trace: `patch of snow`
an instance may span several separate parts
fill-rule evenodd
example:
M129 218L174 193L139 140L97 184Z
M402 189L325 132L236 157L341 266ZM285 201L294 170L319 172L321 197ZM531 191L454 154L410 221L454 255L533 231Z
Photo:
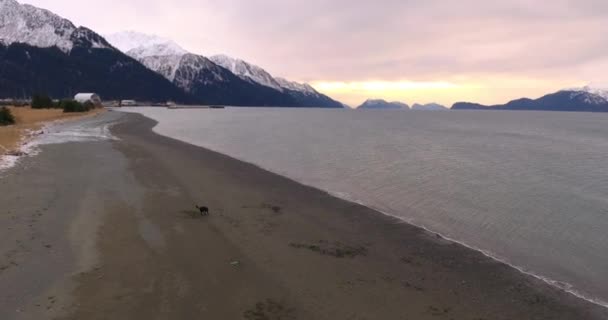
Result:
M590 86L586 86L581 88L571 88L562 90L562 92L569 93L569 98L572 100L578 100L591 105L597 105L608 104L608 90L604 89L596 88Z
M592 87L593 86L586 86L582 88L579 90L583 91L599 96L608 101L608 89Z
M560 91L566 92L570 92L570 97L573 98L583 95L583 100L588 103L597 104L608 103L608 89L604 88L597 87L592 85L588 85L583 87L567 88Z
M182 55L168 55L164 56L152 56L140 58L133 57L138 60L143 64L149 69L154 71L160 74L169 80L174 81L176 73L180 66L182 59Z
M227 72L218 66L206 57L194 54L185 54L183 57L178 71L173 82L185 90L190 91L195 83L199 83L208 84L222 82L226 81L223 75L227 73Z

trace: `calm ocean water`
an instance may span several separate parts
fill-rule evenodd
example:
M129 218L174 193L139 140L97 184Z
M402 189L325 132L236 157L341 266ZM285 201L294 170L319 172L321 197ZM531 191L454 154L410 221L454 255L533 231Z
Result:
M608 300L608 114L533 112L420 112L280 109L171 110L159 108L128 109L139 112L160 122L155 129L158 133L227 154L289 177L301 182L359 202L479 249L526 271L551 280L556 284L602 303Z

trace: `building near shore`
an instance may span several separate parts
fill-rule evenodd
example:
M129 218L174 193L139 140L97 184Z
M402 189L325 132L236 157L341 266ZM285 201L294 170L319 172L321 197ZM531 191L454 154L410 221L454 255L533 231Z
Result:
M75 100L80 103L85 103L89 102L94 104L95 106L99 107L103 104L99 95L95 93L79 93L75 95L74 100Z
M120 102L120 106L136 106L138 105L137 101L133 100L121 100Z

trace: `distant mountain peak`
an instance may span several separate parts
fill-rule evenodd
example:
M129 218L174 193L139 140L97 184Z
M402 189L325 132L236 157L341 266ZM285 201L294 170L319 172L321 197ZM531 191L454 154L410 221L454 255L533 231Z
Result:
M182 55L187 54L188 52L172 40L153 35L132 31L126 31L117 33L106 35L106 39L115 47L123 52L128 54L136 59L154 56L159 56Z

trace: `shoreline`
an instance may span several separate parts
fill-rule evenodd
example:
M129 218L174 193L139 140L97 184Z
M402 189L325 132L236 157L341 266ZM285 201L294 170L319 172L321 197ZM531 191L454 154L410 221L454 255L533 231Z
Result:
M86 319L117 318L140 319L158 318L187 319L205 316L220 319L325 319L606 319L608 311L515 270L478 252L373 209L335 196L222 154L159 135L152 131L154 121L139 115L108 112L102 118L118 121L110 130L120 140L71 143L45 146L41 154L26 161L11 171L12 180L0 182L0 192L10 190L15 196L28 198L52 212L38 228L56 234L51 251L73 255L67 273L52 274L53 268L36 276L53 279L73 289L63 301L65 305L58 319ZM17 284L19 279L32 275L16 268L0 271L0 286L6 281ZM58 261L24 250L16 261L27 269L28 261ZM7 202L7 209L28 212L19 199L10 197ZM198 217L193 204L209 206L211 213L208 217ZM17 229L25 226L0 212L0 220ZM51 174L62 178L57 192L47 187L56 184L45 177ZM83 232L68 232L61 226L67 224ZM0 239L20 234L17 230L0 235ZM77 193L70 197L66 192L77 185ZM28 189L35 184L43 193ZM29 241L23 233L26 248ZM10 247L15 241L4 241ZM0 300L0 316L4 311Z

